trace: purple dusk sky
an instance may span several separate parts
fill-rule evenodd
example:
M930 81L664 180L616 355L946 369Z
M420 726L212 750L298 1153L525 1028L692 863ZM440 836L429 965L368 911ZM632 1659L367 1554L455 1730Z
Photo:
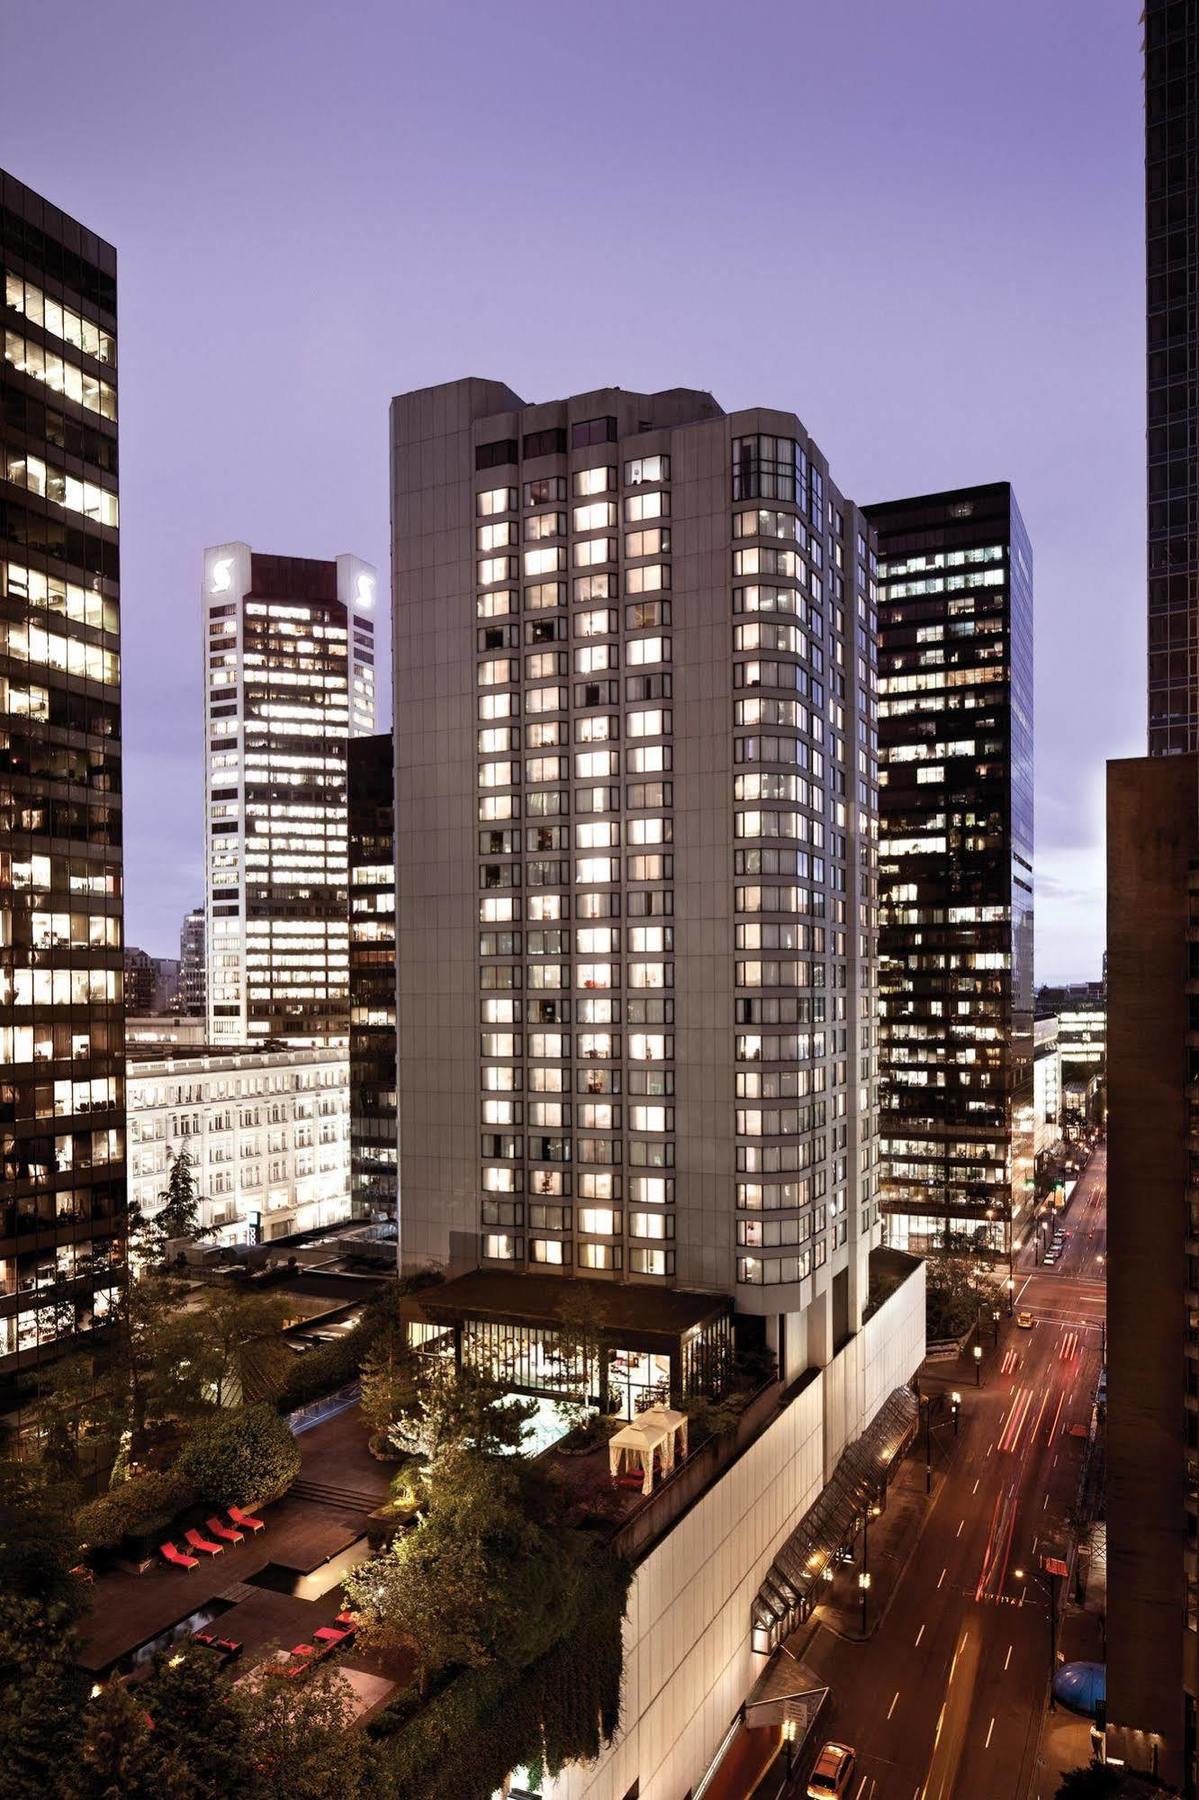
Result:
M0 163L119 247L128 941L176 955L179 918L203 895L199 597L202 546L243 537L260 549L323 557L349 550L388 568L387 407L392 393L472 373L501 379L532 400L600 386L709 388L727 408L764 404L796 409L829 457L838 485L862 502L998 478L1012 479L1034 544L1037 618L1037 979L1096 977L1103 945L1102 803L1104 758L1141 752L1144 740L1142 89L1137 0L623 0L536 7L519 0L345 0L339 5L120 0L108 10L65 0L5 32Z

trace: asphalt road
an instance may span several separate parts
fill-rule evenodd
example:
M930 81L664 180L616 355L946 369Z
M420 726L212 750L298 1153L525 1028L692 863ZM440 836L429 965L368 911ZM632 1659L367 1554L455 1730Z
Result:
M833 1690L821 1733L855 1745L859 1758L850 1800L1051 1800L1055 1783L1038 1769L1038 1745L1050 1670L1049 1581L1039 1573L1042 1556L1068 1556L1070 1511L1076 1495L1090 1411L1100 1364L1104 1295L1106 1153L1101 1146L1082 1175L1063 1223L1071 1234L1064 1254L1052 1268L1018 1269L1016 1304L1035 1315L1031 1331L1003 1320L995 1346L988 1339L980 1389L956 1370L938 1385L959 1388L964 1399L958 1440L947 1423L936 1430L934 1466L942 1472L924 1529L873 1638L865 1644L847 1641L819 1627L803 1656Z

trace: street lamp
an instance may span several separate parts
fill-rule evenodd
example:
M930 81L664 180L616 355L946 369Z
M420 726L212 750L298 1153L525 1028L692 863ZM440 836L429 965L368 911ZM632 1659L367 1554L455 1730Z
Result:
M859 1575L859 1586L861 1593L862 1615L862 1622L861 1627L863 1636L865 1636L867 1629L868 1597L871 1584L871 1574L864 1570Z
M981 1344L976 1342L973 1348L973 1352L976 1374L976 1386L981 1387L981 1363L983 1355L983 1350Z
M993 1342L997 1347L998 1333L998 1326L1001 1314L999 1308L995 1307L992 1311L993 1325Z
M951 1404L955 1439L959 1434L959 1418L961 1402L961 1395L959 1391L954 1391L951 1396Z
M1006 1283L1007 1297L1007 1313L1009 1318L1013 1316L1014 1294L1014 1289L1015 1285L1014 1278L1009 1276Z

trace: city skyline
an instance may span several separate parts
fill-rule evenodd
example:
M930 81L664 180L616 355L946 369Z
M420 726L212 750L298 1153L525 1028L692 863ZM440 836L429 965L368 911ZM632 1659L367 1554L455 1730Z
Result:
M767 7L768 32L742 34L705 8L684 36L677 7L637 23L637 59L626 60L619 20L586 36L592 81L611 103L582 118L568 100L580 25L533 37L474 7L457 7L410 36L405 19L368 12L343 47L217 7L191 25L183 59L165 24L118 25L76 79L64 54L64 83L101 81L115 101L104 157L92 167L36 130L34 63L79 27L71 6L30 46L14 45L5 162L120 246L125 339L123 496L130 519L125 572L129 939L169 954L203 872L194 560L203 544L237 538L321 558L351 542L382 568L387 512L382 453L390 394L472 369L541 397L619 378L630 386L703 382L729 410L782 402L818 423L831 462L859 498L1006 478L1018 488L1038 554L1038 979L1094 976L1102 953L1101 794L1103 758L1144 747L1144 693L1121 675L1144 660L1139 32L1133 14L1115 4L1044 11L1025 3L974 19L970 40L942 30L944 8L898 23L883 6L859 4L832 20ZM772 108L803 116L804 201L789 218L770 182L747 182L742 152ZM607 144L616 127L618 181L572 186L537 146L568 133L572 171ZM588 269L561 327L534 306L550 241L565 270ZM540 106L545 134L504 133L506 73ZM330 83L344 96L332 134L304 139L305 104ZM186 385L189 428L170 460L155 449ZM478 214L486 197L488 229L450 233L447 219ZM711 259L712 233L745 252ZM140 155L148 133L160 144L150 169ZM269 59L273 103L256 77ZM952 260L926 254L953 237ZM450 42L469 22L471 50Z

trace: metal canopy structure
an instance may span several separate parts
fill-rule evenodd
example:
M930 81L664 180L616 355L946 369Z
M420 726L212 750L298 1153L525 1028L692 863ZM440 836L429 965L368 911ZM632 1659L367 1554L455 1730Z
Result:
M896 1388L880 1408L864 1433L844 1450L829 1482L776 1556L758 1592L751 1613L752 1649L769 1654L807 1617L813 1602L813 1590L843 1545L851 1540L866 1509L885 1488L892 1468L914 1434L918 1419L918 1401L908 1387Z

